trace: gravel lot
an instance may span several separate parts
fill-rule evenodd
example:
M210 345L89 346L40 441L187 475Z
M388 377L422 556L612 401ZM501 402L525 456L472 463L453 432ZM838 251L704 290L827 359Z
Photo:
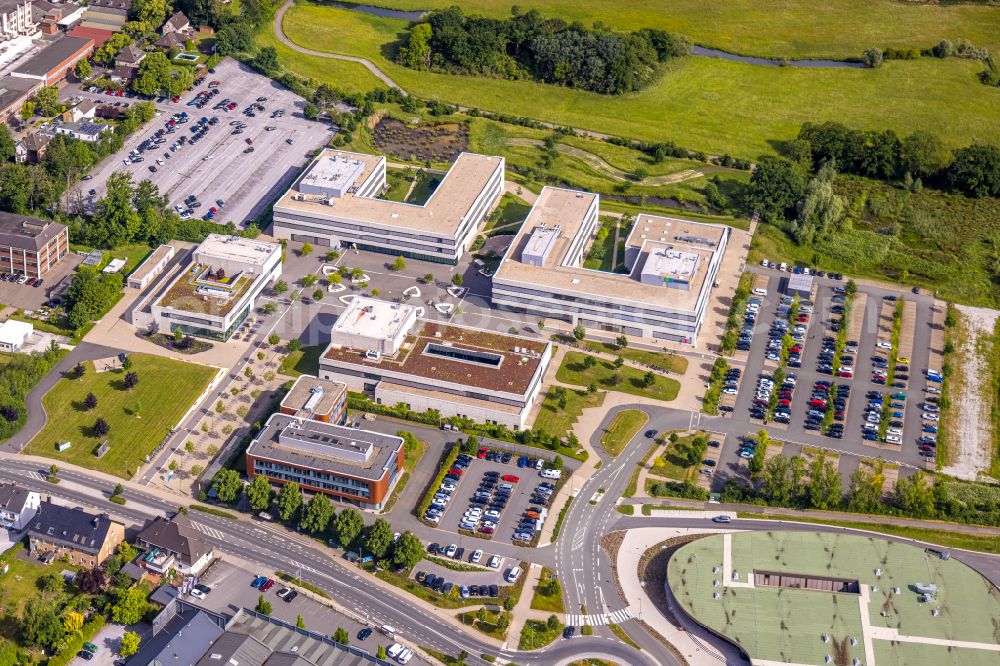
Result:
M253 219L291 183L308 161L307 153L325 143L331 135L328 125L307 120L301 115L305 100L234 60L226 59L199 85L182 97L179 103L158 104L158 109L167 109L141 131L134 134L119 153L101 163L92 173L92 179L79 183L88 208L105 193L107 179L112 173L131 172L135 181L150 179L168 199L171 206L182 204L189 195L195 195L204 205L195 211L201 217L219 198L226 202L216 219L222 222L232 221L241 227ZM122 162L130 151L163 127L173 114L186 110L193 121L179 126L175 134L164 135L168 142L145 152L143 163L126 165ZM192 136L191 127L202 116L219 118L219 124L211 126L204 139L194 146L183 145L172 154L168 149L171 142L183 135ZM202 110L186 104L213 80L220 80L219 94ZM266 97L265 110L252 118L243 114L243 110L261 96ZM213 105L226 97L238 105L233 111L213 110ZM230 122L239 119L248 125L240 135L234 135ZM154 173L149 169L167 154L171 157ZM276 109L284 109L284 116L275 120L271 115ZM254 152L246 154L247 138L253 142ZM266 126L278 127L273 131L264 131Z

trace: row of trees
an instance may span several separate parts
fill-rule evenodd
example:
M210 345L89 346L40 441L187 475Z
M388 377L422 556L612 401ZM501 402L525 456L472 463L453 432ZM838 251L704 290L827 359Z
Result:
M191 88L194 84L194 77L193 70L186 66L173 66L163 51L154 51L147 54L140 65L137 74L131 83L132 91L142 95L154 95L162 93L171 96L179 95Z
M399 51L398 59L401 64L416 69L429 68L509 79L530 79L608 94L621 94L639 89L653 78L661 62L690 53L691 44L684 36L647 28L628 34L616 33L600 23L589 29L577 21L569 25L561 19L545 19L536 9L522 14L514 7L511 18L504 20L463 14L461 8L455 6L431 12L426 19L411 27L406 44Z
M120 295L124 284L122 275L118 273L104 273L95 267L81 266L75 275L65 295L66 327L74 330L78 330L100 317L111 308Z
M367 528L359 511L353 508L346 508L337 513L328 496L321 493L314 494L306 501L297 482L287 483L275 494L268 478L258 474L246 488L246 500L253 511L269 510L275 503L279 519L314 535L332 537L345 549L362 549L380 560L390 559L395 566L409 569L417 564L424 555L423 545L412 533L406 532L395 541L392 526L381 517ZM239 499L243 486L238 473L233 470L222 470L215 478L215 488L220 501L231 504Z
M19 430L25 420L25 396L43 376L49 372L64 354L54 342L51 347L41 354L17 354L10 356L0 368L0 440L7 439Z

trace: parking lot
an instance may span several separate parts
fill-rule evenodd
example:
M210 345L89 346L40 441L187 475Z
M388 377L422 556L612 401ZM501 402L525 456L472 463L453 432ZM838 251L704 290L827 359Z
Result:
M0 285L2 292L0 303L26 310L37 310L48 299L51 292L60 282L65 277L73 273L84 258L71 251L46 273L42 276L40 285L34 286L28 282L20 283L16 280L6 279Z
M538 458L494 449L480 448L476 454L460 454L453 468L438 491L425 519L436 520L438 529L471 538L458 546L473 550L482 546L471 544L484 539L495 539L522 544L535 544L548 511L551 498L555 494L557 478L542 478L541 470L545 462Z
M193 210L194 216L203 217L212 205L219 209L214 219L220 222L232 221L241 227L252 220L275 198L288 187L308 160L307 153L325 143L331 135L327 124L306 120L302 114L305 100L233 59L225 59L198 85L175 102L157 104L160 115L130 137L122 151L101 163L80 186L86 207L91 207L105 192L107 178L114 173L131 173L134 181L151 180L173 207L180 206L186 211L185 200L193 196L203 205ZM202 108L187 105L216 80L218 93ZM218 118L195 146L190 143L196 134L191 129L203 118ZM139 163L132 162L128 153L149 140L163 140L143 153ZM188 120L169 129L172 114L187 113ZM243 112L261 96L264 110L255 109L251 117ZM214 107L225 98L237 105L231 109ZM247 125L236 135L232 121L241 121ZM279 110L285 112L279 117L272 117ZM217 206L216 200L223 200L224 206Z
M860 284L847 318L843 346L838 349L837 334L844 325L846 279L816 278L810 305L804 333L794 340L802 367L784 367L784 385L771 388L782 402L772 412L767 424L774 425L773 414L779 414L788 440L898 462L913 468L924 467L929 457L921 448L934 433L924 431L934 427L935 383L926 379L931 358L929 349L933 321L931 297ZM773 377L775 363L766 359L770 339L766 332L783 313L780 291L785 273L775 270L758 269L767 279L767 296L754 296L762 301L752 337L743 376L753 380L742 382L735 409L737 414L768 415L754 408L755 400L770 396L766 380L762 385L759 377ZM893 313L901 299L899 340L894 367L900 376L880 381L879 366L890 364L892 316L887 329L881 322L884 309ZM863 433L872 432L872 410L879 407L874 391L882 394L875 440L865 439ZM724 452L723 466L739 464L736 447ZM794 375L794 383L789 385L788 376Z

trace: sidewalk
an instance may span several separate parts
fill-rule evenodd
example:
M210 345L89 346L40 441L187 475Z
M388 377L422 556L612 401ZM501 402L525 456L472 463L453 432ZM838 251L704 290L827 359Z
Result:
M634 617L639 618L658 633L687 659L689 666L717 666L721 663L742 663L738 650L731 645L712 638L709 633L688 619L684 611L673 607L673 602L669 601L671 611L682 625L674 625L652 602L638 576L638 567L641 557L645 551L670 538L688 534L715 533L720 531L685 528L645 528L626 531L625 538L619 549L617 559L617 571L624 598L630 601L628 609Z
M513 649L517 649L517 642L527 619L534 619L531 614L541 612L531 610L530 606L535 590L540 578L543 567L532 562L525 573L526 579L519 601L511 612L511 623L507 633L507 639L503 644L501 649L508 649L511 639L515 641Z

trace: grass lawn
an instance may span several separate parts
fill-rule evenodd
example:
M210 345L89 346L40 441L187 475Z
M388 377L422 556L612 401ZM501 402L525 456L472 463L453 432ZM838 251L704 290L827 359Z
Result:
M398 169L386 168L386 175L388 188L383 197L388 200L400 202L405 201L406 196L416 176L414 171L407 169Z
M612 343L584 340L582 344L594 351L617 355L629 360L655 367L660 370L664 370L677 374L685 374L689 362L685 357L669 353L630 348L620 349Z
M636 30L648 27L681 32L697 43L733 52L774 57L857 57L870 46L926 48L943 38L965 38L994 52L1000 49L1000 34L994 9L981 2L908 3L891 0L841 0L832 3L819 0L783 0L778 3L762 3L744 0L633 0L625 4L613 0L532 0L518 3L523 13L536 8L547 18L560 18L568 22L578 20L588 26L598 20L618 30ZM465 13L509 18L511 2L507 0L467 0L461 4ZM385 0L378 5L397 9L422 10L442 8L454 4L453 0Z
M0 577L0 585L5 593L2 602L5 609L19 618L28 600L43 595L38 586L39 579L48 574L55 574L62 581L59 573L63 568L73 572L78 571L78 567L70 565L66 562L58 561L49 566L36 562L23 559L24 545L19 543L1 555L3 560L9 564L9 571ZM70 586L62 585L52 592L44 593L47 599L54 601L67 598L73 591ZM0 635L8 639L14 638L6 633L6 623L0 623Z
M948 523L941 523L940 527L932 529L889 524L869 523L853 520L832 520L813 518L807 515L773 515L740 511L737 517L752 519L771 519L776 520L806 522L864 530L913 539L951 548L957 548L995 554L1000 554L1000 537L987 535L966 534L948 530Z
M406 202L415 205L422 205L426 203L442 180L443 176L425 172L418 176L418 180L406 200Z
M591 393L584 390L566 390L564 394L566 399L566 407L561 407L559 403L558 391L553 388L547 392L533 426L534 429L540 429L550 434L564 437L568 435L584 409L598 407L604 403L605 395L599 392Z
M483 229L484 234L498 227L502 228L504 234L515 234L526 217L531 207L527 202L510 193L504 193Z
M601 222L601 230L605 234L602 240L595 238L583 263L584 268L609 272L615 271L616 263L615 230L617 226L617 219L612 217L604 217Z
M689 465L685 452L696 434L679 437L675 443L667 443L664 453L657 457L650 469L650 474L681 482L686 481L694 481L697 474L698 465Z
M133 370L140 377L137 386L130 391L122 387L124 371L95 372L93 363L85 363L86 371L81 379L64 378L42 399L48 417L47 424L28 446L27 452L126 477L126 465L132 472L178 422L216 373L214 368L143 354L132 354ZM94 436L90 430L98 417L104 418L110 426L109 434L102 437ZM81 404L89 392L95 393L98 405L88 412ZM105 439L110 443L110 450L99 460L93 452ZM70 440L72 447L62 452L55 451L56 443Z
M565 612L562 594L562 588L558 584L558 580L553 572L547 568L543 568L539 584L537 585L529 608L554 613L561 613ZM543 583L551 578L555 579L557 584L550 588Z
M565 626L560 622L555 623L555 627L550 629L546 622L532 619L528 619L525 623L519 639L518 650L535 650L546 646L554 641L560 634Z
M463 625L472 627L486 635L499 640L506 639L507 629L501 630L498 624L498 620L502 614L506 614L506 611L496 611L486 610L486 620L484 623L478 619L478 611L467 611L457 614L457 618Z
M301 1L286 13L284 29L289 38L303 47L368 58L406 90L422 97L528 117L641 140L672 140L686 147L716 154L728 153L750 158L775 151L775 142L793 138L804 121L838 120L860 128L891 128L903 134L923 127L935 131L949 145L962 145L1000 135L1000 91L983 85L976 79L982 64L953 58L892 61L877 69L819 69L757 66L692 56L667 65L659 79L640 92L621 96L609 96L526 81L512 81L415 71L399 66L386 57L408 23ZM259 43L277 47L280 63L299 73L352 91L364 79L373 87L371 74L360 64L335 61L297 53L281 45L267 29ZM962 35L981 45L989 45L983 28ZM854 56L873 44L867 38L863 45L847 49ZM857 21L847 21L838 34L850 33ZM744 28L757 34L761 26L754 21ZM879 5L904 9L901 4L883 0ZM913 40L911 28L900 26L908 41ZM995 8L972 8L982 16ZM941 35L941 24L934 18L934 31ZM700 18L713 31L719 27ZM928 47L938 38L919 44ZM845 13L836 11L838 21Z
M617 414L602 437L601 442L605 450L611 455L619 455L647 421L649 415L640 410L625 410Z
M293 377L297 377L304 374L313 375L318 375L319 359L321 355L325 350L325 345L303 346L300 350L288 353L283 360L279 368L279 373Z
M558 381L569 384L587 387L592 383L601 389L617 391L657 400L668 401L675 399L681 386L677 380L659 375L652 386L644 386L645 371L625 366L616 369L612 361L606 361L582 352L571 351L566 354L557 374ZM594 358L597 363L588 369L583 362L586 357ZM616 377L620 380L615 382Z

